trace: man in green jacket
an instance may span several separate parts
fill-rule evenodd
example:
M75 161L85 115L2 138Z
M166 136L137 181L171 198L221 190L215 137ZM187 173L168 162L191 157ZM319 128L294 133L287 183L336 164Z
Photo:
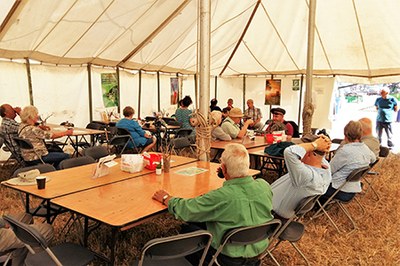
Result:
M225 180L226 180L221 188L209 192L196 198L186 199L175 197L163 190L158 190L152 198L168 206L169 212L179 219L189 222L205 223L205 229L212 233L213 237L211 248L211 253L215 251L219 246L223 235L229 230L234 228L261 224L269 221L273 219L271 212L272 208L272 191L268 183L261 179L254 179L248 175L249 167L249 156L247 151L243 145L239 144L229 144L225 149L221 157L221 167ZM219 258L220 262L227 265L261 265L257 257L260 254L266 249L268 242L264 240L252 245L243 246L229 245L225 246Z

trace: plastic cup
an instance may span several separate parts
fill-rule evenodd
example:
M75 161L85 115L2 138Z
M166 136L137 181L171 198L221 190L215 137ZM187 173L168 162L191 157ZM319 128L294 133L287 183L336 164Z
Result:
M46 181L46 177L44 176L38 176L37 178L36 176L37 187L39 190L44 189L45 189Z

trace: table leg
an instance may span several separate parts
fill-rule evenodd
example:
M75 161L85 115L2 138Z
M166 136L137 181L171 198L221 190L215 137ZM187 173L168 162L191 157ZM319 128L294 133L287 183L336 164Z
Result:
M118 228L114 227L112 228L112 232L110 244L110 249L111 253L110 258L110 264L113 265L115 264L115 259L116 245L116 241L118 233Z
M84 230L83 243L84 247L87 247L88 237L88 217L85 216L84 219Z

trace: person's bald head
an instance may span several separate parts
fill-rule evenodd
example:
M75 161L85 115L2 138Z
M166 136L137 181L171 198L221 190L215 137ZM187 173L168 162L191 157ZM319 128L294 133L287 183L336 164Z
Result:
M371 119L365 117L363 118L362 118L358 121L361 123L362 131L362 135L365 136L372 135L372 123Z

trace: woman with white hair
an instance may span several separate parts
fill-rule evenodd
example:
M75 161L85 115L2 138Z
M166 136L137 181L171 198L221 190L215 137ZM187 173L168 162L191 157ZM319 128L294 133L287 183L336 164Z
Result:
M229 134L225 133L221 127L222 117L222 113L219 111L212 111L210 117L211 123L213 127L212 134L212 140L230 140L232 139Z
M61 152L49 152L46 147L44 140L47 139L53 139L62 137L72 135L73 131L72 129L62 132L53 133L49 131L46 131L36 126L35 125L39 118L38 109L33 106L26 106L22 111L20 115L21 121L19 128L19 137L27 139L33 144L34 150L21 150L22 156L24 160L30 164L35 164L40 163L39 155L45 163L53 164L57 169L59 164L62 160L70 158L69 154Z

